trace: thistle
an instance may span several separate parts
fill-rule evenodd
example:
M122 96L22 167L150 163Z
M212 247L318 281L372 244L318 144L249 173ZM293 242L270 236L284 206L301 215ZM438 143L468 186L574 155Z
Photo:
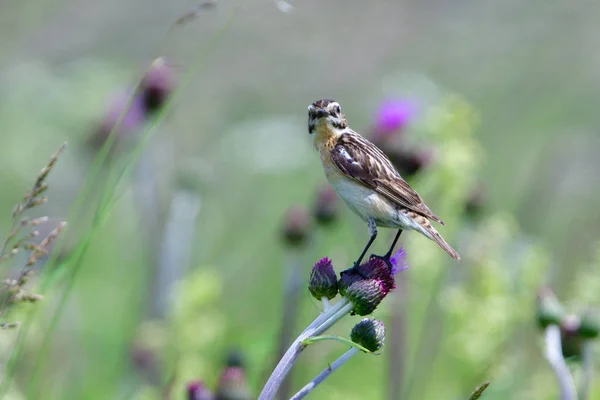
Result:
M188 382L186 386L186 400L214 400L215 398L211 391L206 387L202 381L198 380L193 380L195 381Z
M242 357L240 353L236 351L232 351L227 358L225 366L221 372L216 388L215 400L250 400L252 397L247 380L246 373Z
M364 318L363 320L353 327L350 337L352 341L360 345L370 351L373 352L379 351L383 347L385 336L385 327L382 321L377 320L370 318Z
M370 318L366 318L355 325L351 332L351 338L354 345L340 357L331 364L293 396L290 400L298 400L303 398L315 389L321 383L335 371L353 357L361 350L365 352L373 353L379 350L383 347L385 336L385 327L383 322Z
M377 110L374 120L374 125L372 129L372 136L374 141L379 142L385 141L395 134L399 132L408 125L408 124L414 117L417 111L417 104L413 101L402 99L390 99L382 103Z
M372 257L365 263L359 266L355 269L344 271L338 283L340 294L349 300L353 305L352 313L364 316L372 313L386 296L395 288L395 278L394 276L397 271L405 268L404 261L405 254L402 248L389 260L389 266L386 260L376 257Z
M303 397L340 366L360 350L372 353L383 346L384 328L382 322L366 318L357 325L351 334L352 342L342 338L331 336L319 336L349 313L363 315L371 314L391 290L395 288L394 274L406 268L404 250L401 249L388 259L373 255L367 262L355 268L351 268L343 272L336 285L336 278L332 263L327 257L318 261L313 268L309 282L309 289L312 295L323 300L324 310L296 339L282 357L261 392L258 400L269 400L273 399L295 362L306 347L318 341L332 339L352 344L352 348L343 355L291 399L299 399ZM343 297L336 303L330 306L328 300L334 298L338 290Z
M331 225L335 220L339 212L339 205L338 207L339 200L334 190L328 185L321 187L317 193L313 209L314 216L318 224L325 226Z
M538 293L537 300L536 316L539 327L543 329L550 325L559 325L565 316L565 311L560 303L551 289L547 288L541 288Z
M282 237L285 243L286 244L291 247L298 247L304 245L308 238L311 228L309 214L303 207L297 207L290 208L284 218L282 233Z
M314 266L311 273L308 288L312 295L319 300L325 298L329 300L333 299L338 294L338 284L337 277L333 268L331 261L325 257L317 262Z

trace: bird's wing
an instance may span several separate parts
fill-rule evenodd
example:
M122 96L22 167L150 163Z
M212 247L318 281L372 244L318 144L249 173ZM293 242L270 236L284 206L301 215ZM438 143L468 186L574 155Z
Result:
M420 214L443 225L442 221L428 208L415 190L402 178L386 155L372 143L356 133L344 133L330 152L332 162L344 175L372 189L398 205Z

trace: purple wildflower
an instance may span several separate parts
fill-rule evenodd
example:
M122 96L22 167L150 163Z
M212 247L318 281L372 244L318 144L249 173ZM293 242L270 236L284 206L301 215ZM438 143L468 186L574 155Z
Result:
M296 247L305 244L311 229L311 219L307 210L301 206L294 206L289 209L284 217L282 235L285 243L291 247Z
M140 86L141 95L143 99L144 109L146 113L150 114L160 110L172 92L175 86L175 77L171 66L163 58L159 57L154 60L142 79Z
M190 400L213 400L214 398L213 394L210 391L204 384L201 380L195 380L187 383L186 387L187 399Z
M117 124L120 120L119 131L122 132L127 132L143 124L145 119L145 109L142 98L137 96L130 100L131 96L131 92L121 92L114 97L110 104L101 124L101 131L107 136Z
M406 259L407 254L404 248L400 247L394 254L389 261L392 266L391 274L395 276L398 272L406 270L408 266Z
M387 293L395 288L395 280L387 262L383 258L372 257L365 263L359 266L357 271L360 276L370 279L374 279L382 283L384 289Z
M216 400L250 400L252 396L247 382L245 370L241 367L227 367L223 369L218 381L216 391Z
M338 206L339 201L336 193L328 184L319 189L314 205L313 211L316 221L320 224L324 226L331 224L337 217L339 207Z
M415 115L417 111L417 106L414 101L403 99L391 99L382 102L376 113L373 131L374 140L382 140L406 126Z
M311 273L309 283L309 290L316 299L320 300L324 297L331 299L337 295L338 291L338 284L336 275L331 261L326 257L318 261L314 266Z

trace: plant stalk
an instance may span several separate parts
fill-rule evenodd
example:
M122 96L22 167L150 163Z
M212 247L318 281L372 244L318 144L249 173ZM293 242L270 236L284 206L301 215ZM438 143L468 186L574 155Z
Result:
M310 382L294 395L290 400L298 400L303 398L307 395L313 390L336 370L340 367L356 354L360 351L358 348L353 347L341 356L318 375Z
M545 331L545 340L546 344L545 355L556 376L560 390L560 396L561 400L577 400L576 389L572 377L562 354L562 349L560 328L556 325L549 325Z
M344 297L326 312L321 313L294 341L278 363L265 385L258 399L259 400L272 400L275 396L284 380L301 353L307 346L301 342L312 336L319 335L327 330L340 319L352 310L353 304Z

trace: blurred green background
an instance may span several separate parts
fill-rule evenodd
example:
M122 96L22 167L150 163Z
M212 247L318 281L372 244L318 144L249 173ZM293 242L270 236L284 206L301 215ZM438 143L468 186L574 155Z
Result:
M49 203L31 213L65 220L88 176L96 149L89 143L114 95L134 86L154 57L161 56L172 64L178 92L133 168L114 188L115 204L94 234L75 274L70 263L36 273L53 280L42 304L22 304L10 316L18 320L35 308L7 399L159 399L171 384L171 398L185 398L185 383L197 378L214 388L226 356L233 348L242 352L253 399L257 396L276 361L289 263L301 264L298 313L291 332L299 332L321 309L305 288L312 264L324 255L331 258L338 272L348 267L367 239L367 228L341 204L339 219L328 228L313 226L307 246L292 251L283 244L281 231L286 211L296 204L311 209L318 189L326 182L306 129L306 106L321 97L339 100L354 130L367 133L380 102L389 98L416 99L425 109L400 135L413 144L436 149L433 163L409 181L447 225L439 230L465 259L457 265L425 238L405 233L400 242L407 250L410 269L399 274L399 288L374 314L388 326L388 344L381 356L358 355L309 396L315 399L465 399L483 380L492 380L485 399L557 398L557 391L533 317L537 287L549 284L574 311L600 306L597 250L600 143L596 99L600 93L598 45L600 6L592 2L396 1L296 1L286 4L269 1L221 2L202 8L195 20L172 30L173 22L197 4L184 1L56 1L2 2L0 8L0 232L9 232L12 209L61 142L70 144L50 176ZM298 389L345 350L341 344L326 342L310 347L293 370L292 389ZM103 182L128 161L145 128L119 136L127 144L105 164L90 193L106 191ZM64 254L82 244L97 204L86 198L82 213L70 220ZM476 182L482 181L485 196L482 214L473 220L462 212ZM7 366L19 331L1 331L2 375L13 376ZM345 337L359 317L349 317L332 331ZM384 252L393 233L383 229L374 250ZM64 308L57 309L63 294L69 295ZM1 269L8 278L13 272L8 263ZM57 310L56 330L49 330ZM600 396L597 384L589 397Z

